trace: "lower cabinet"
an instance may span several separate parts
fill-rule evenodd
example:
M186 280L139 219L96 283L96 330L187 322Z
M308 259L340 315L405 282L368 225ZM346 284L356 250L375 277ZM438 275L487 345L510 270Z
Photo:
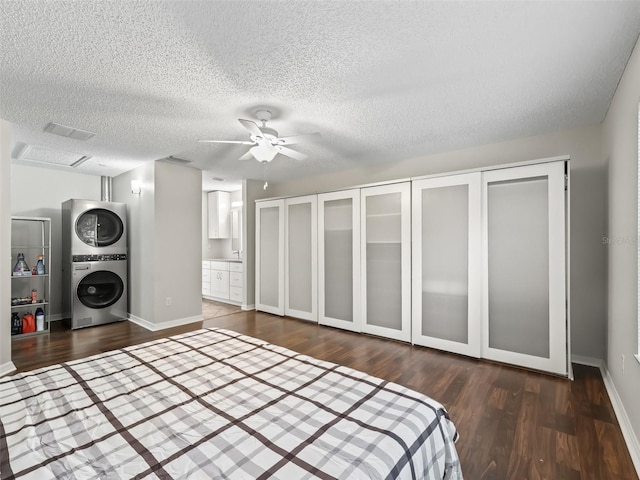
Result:
M241 262L236 262L212 260L202 261L202 294L204 298L236 304L242 304L243 300L243 270Z

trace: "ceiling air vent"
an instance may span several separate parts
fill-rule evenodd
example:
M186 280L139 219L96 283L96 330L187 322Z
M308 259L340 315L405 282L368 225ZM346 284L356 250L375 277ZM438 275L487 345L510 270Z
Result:
M15 158L20 161L59 166L65 166L74 168L77 167L91 158L90 156L39 147L29 145L25 145L16 156Z
M97 134L84 130L78 129L71 127L58 124L51 122L44 129L44 131L50 133L61 136L71 138L78 140L85 141L91 138Z
M163 160L180 165L186 165L192 163L192 162L193 161L180 158L173 156L168 156Z

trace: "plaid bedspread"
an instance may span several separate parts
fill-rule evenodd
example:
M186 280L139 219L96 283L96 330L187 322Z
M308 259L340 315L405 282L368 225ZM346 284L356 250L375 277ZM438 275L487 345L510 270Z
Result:
M203 478L282 479L323 478L365 479L388 478L462 479L454 441L456 432L443 407L422 394L345 367L318 360L266 342L223 329L204 329L0 379L0 477L7 478L61 479L108 478Z

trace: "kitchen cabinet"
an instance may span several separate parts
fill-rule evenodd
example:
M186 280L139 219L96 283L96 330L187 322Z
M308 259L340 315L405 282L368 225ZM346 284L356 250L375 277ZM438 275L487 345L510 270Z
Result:
M208 238L213 239L225 239L230 238L230 216L231 200L229 192L217 191L207 193L208 207Z
M29 269L25 271L4 272L11 275L11 316L5 320L9 324L15 313L21 321L25 314L31 313L36 319L36 309L41 308L44 314L44 320L38 330L36 322L36 331L26 333L6 327L8 331L12 331L12 339L22 338L33 335L48 333L50 326L50 281L51 219L42 217L25 217L13 216L11 220L11 244L12 270L16 264L19 255L22 255ZM35 270L39 256L43 257L44 273L36 274L37 270L32 275L32 270Z
M219 260L206 260L202 262L202 293L203 297L209 299L237 305L241 305L244 301L243 274L243 267L242 262Z
M361 307L363 332L409 342L411 338L411 208L411 186L409 182L361 188L361 232L360 253L362 302Z

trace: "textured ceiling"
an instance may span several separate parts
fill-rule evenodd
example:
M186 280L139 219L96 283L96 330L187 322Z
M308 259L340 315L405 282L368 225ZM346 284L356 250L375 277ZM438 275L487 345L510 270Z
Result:
M278 155L269 165L268 178L272 182L392 161L594 123L602 121L640 30L640 2L574 2L262 1L1 1L0 9L0 116L14 124L16 142L92 157L73 171L114 176L146 162L174 155L204 170L209 190L218 187L212 176L232 182L245 178L261 179L264 171L258 161L237 161L248 146L197 143L198 139L248 140L248 134L237 118L255 119L256 108L266 106L275 114L269 125L283 135L319 132L322 138L294 148L310 156L302 162ZM50 121L97 134L86 142L57 136L42 131Z

